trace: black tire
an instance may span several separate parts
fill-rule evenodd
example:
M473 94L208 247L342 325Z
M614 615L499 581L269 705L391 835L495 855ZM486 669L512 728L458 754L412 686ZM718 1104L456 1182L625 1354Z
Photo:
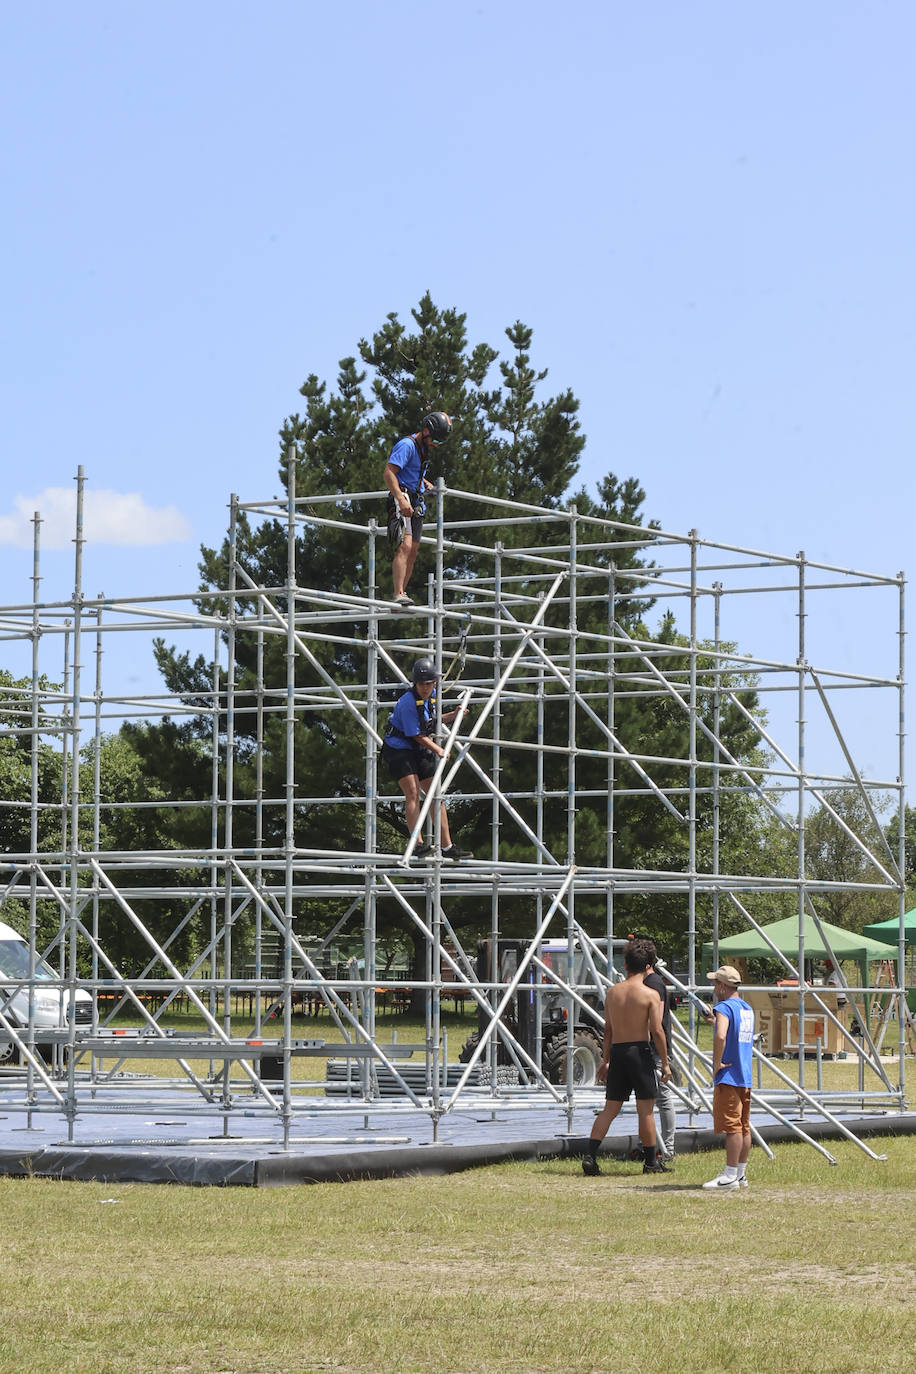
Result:
M601 1062L602 1043L595 1033L581 1026L573 1032L573 1087L592 1087L597 1081L597 1070ZM567 1034L565 1029L543 1045L542 1062L545 1073L550 1082L557 1085L566 1084L567 1062Z
M18 1049L13 1042L9 1041L8 1043L0 1044L0 1066L6 1067L19 1065L24 1062ZM23 1035L25 1030L14 1019L11 1024L18 1034Z
M478 1029L472 1033L465 1042L459 1054L459 1062L464 1063L469 1062L480 1041L480 1033ZM497 1065L502 1066L512 1065L513 1061L502 1039L497 1035L496 1039L497 1047ZM506 1019L503 1023L510 1034L514 1036L518 1034L516 1023L513 1019ZM489 1054L489 1041L482 1057L485 1062Z

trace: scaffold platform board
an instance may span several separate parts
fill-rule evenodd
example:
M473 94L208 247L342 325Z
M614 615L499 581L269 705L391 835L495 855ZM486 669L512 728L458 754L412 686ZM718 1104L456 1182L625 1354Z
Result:
M186 1093L160 1094L154 1111L117 1086L96 1089L96 1111L81 1111L69 1140L66 1116L58 1109L41 1108L29 1115L0 1087L0 1174L101 1182L263 1187L376 1178L433 1175L518 1160L579 1158L603 1094L576 1107L570 1132L565 1111L545 1105L544 1110L494 1103L492 1096L471 1099L439 1121L435 1139L429 1114L407 1105L352 1103L343 1114L338 1098L316 1098L296 1113L286 1149L277 1120L234 1107L221 1132L215 1108L191 1102ZM916 1133L916 1112L841 1113L843 1124L859 1138ZM722 1147L708 1114L678 1114L677 1151L680 1155ZM602 1154L625 1162L637 1143L635 1109L625 1107L605 1141ZM836 1140L841 1133L829 1122L786 1109L814 1140ZM795 1139L793 1130L755 1114L753 1122L766 1142Z

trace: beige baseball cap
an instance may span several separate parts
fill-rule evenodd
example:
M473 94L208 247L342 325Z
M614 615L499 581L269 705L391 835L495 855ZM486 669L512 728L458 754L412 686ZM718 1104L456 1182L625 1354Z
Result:
M728 965L724 965L706 976L709 981L720 981L731 986L737 987L741 985L741 976L735 967Z

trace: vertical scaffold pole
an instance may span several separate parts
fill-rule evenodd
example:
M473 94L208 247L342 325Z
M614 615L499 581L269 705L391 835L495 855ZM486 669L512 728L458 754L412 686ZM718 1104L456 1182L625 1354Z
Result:
M367 629L367 719L372 732L377 732L378 718L378 656L379 617L377 607L377 548L378 526L374 518L369 523L367 586L369 602L369 617ZM363 954L364 976L367 985L364 1000L364 1025L370 1043L374 1043L376 1026L377 936L377 914L375 868L367 862L364 884L364 937ZM373 733L366 732L364 840L366 855L374 855L377 851L378 752Z
M68 1048L66 1114L69 1142L73 1141L77 1108L75 1039L76 1031L77 937L80 860L81 856L79 819L80 799L81 661L82 612L83 608L82 575L82 559L84 542L84 471L82 465L78 466L77 484L74 591L72 599L73 611L73 667L70 732L71 745L70 758L71 779L70 814L67 1001L68 1011Z
M220 800L222 793L220 778L220 735L219 728L221 693L220 676L220 655L221 651L220 630L217 626L213 633L211 724L211 797L210 820L209 907L210 924L209 937L209 953L210 981L207 993L207 1004L210 1016L215 1020L217 1012L218 944L218 900L217 896L219 868L218 857L220 846Z
M431 886L431 911L427 909L428 927L432 933L431 961L430 1002L427 1090L431 1098L434 1139L438 1139L438 1123L442 1107L441 1076L441 1048L442 1026L441 1018L442 952L442 885L441 830L442 802L437 783L434 803L436 855ZM430 628L434 639L434 660L438 681L436 691L436 729L438 734L441 726L443 705L443 657L444 601L443 594L445 565L444 556L445 484L441 477L437 480L436 525L435 584L430 590L429 601L436 613Z
M616 603L617 593L616 563L612 561L608 576L608 632L609 636L607 666L607 699L606 716L608 729L612 737L616 735L616 667L617 645ZM615 859L615 807L616 763L615 750L609 739L607 766L607 806L606 867L609 873L613 871ZM605 934L607 940L608 972L610 973L611 954L614 931L614 898L615 892L613 882L609 882L606 891L606 911Z
M543 862L544 826L544 786L545 782L544 765L545 721L545 664L542 656L546 641L545 633L541 629L533 641L540 653L536 655L536 737L537 744L535 802L536 810L536 834L539 846L539 864ZM546 990L540 992L540 978L536 1008L535 1041L535 1061L540 1069L543 1065L543 1029L544 1019L542 1007ZM535 898L535 919L539 928L543 917L543 890L539 884ZM494 888L494 901L497 896Z
M501 752L500 748L502 709L498 695L494 701L491 716L492 731L491 770L494 788L491 800L491 856L494 864L498 864L501 820L500 804ZM494 685L498 684L502 665L502 608L503 593L502 582L504 543L496 540L494 552L494 615L492 656ZM501 963L499 955L500 922L499 917L500 895L498 874L495 874L490 893L490 951L488 975L491 986L489 998L492 1007L496 1007ZM487 1053L491 1092L495 1093L498 1081L498 1065L499 1043L497 1035L489 1040Z
M568 704L567 841L567 864L571 869L576 863L576 800L577 776L576 739L578 674L577 611L577 580L578 532L577 509L574 504L569 506L569 559L568 664L569 687ZM566 1017L567 1024L566 1047L567 1120L567 1132L572 1133L575 1092L574 1081L576 1005L570 992L567 996ZM567 982L571 989L575 979L575 884L571 883L566 905L567 945Z
M292 1115L290 1069L293 919L295 823L295 782L296 630L296 450L292 445L288 451L287 498L286 651L286 698L285 721L286 757L285 764L284 895L283 991L284 995L283 1036L283 1097L282 1120L284 1149L288 1149Z
M807 784L805 751L806 721L805 682L807 669L806 652L805 552L800 550L797 556L798 578L798 679L797 694L798 716L797 722L798 784L797 818L798 830L797 852L798 856L798 950L797 967L799 976L798 989L798 1079L800 1087L804 1087L805 1075L805 944L806 874L805 813Z
M711 869L714 877L720 874L720 830L721 808L720 787L721 783L720 760L721 698L722 663L721 652L721 602L722 582L713 582L714 613L713 658L713 749L711 782L712 798L712 860ZM713 939L717 944L719 929L720 895L717 885L712 891L712 919Z
M66 855L69 842L69 806L72 739L70 725L70 712L67 705L71 691L71 670L70 665L71 653L72 621L69 617L64 621L63 652L63 666L60 733L61 741L61 803L60 812L61 886L62 892L66 887L67 861ZM63 980L66 971L65 910L62 903L59 909L59 939L57 949L57 957L60 976Z
M690 645L689 674L688 799L688 947L692 952L696 946L697 852L696 848L697 820L697 668L698 657L697 614L698 604L697 567L698 532L694 529L689 532L690 550L690 589L689 608L690 622L689 641Z
M93 833L92 846L94 853L100 857L101 839L101 776L103 675L102 671L103 649L103 626L102 607L99 603L96 610L96 656L93 779ZM97 996L99 973L100 912L98 877L93 873L92 882L92 909L91 930L92 934L91 969L93 992L93 1026L97 1026ZM93 1056L90 1060L90 1075L94 1082L96 1061ZM98 598L100 604L104 595L100 593Z
M31 704L30 791L29 936L28 969L29 977L28 1044L34 1054L35 1006L35 988L38 884L37 880L38 838L40 690L39 651L41 631L39 615L40 561L40 514L36 511L33 516L33 600L31 620ZM26 1093L29 1110L27 1116L27 1129L32 1130L32 1106L35 1099L35 1072L32 1063L27 1061ZM97 993L93 994L93 1017L97 1018Z
M223 1025L227 1037L231 1035L231 1001L233 876L229 857L234 851L234 793L236 638L237 605L238 499L234 493L230 500L228 602L226 636L227 663L225 693L226 715L225 754L225 804L223 882L222 971L224 980ZM223 1067L223 1135L229 1135L229 1109L231 1098L230 1063L227 1059Z
M255 810L255 859L254 882L259 898L264 898L264 871L262 866L264 843L264 751L265 705L264 669L265 657L265 641L262 616L259 612L258 619L256 654L257 675L256 696ZM263 1003L260 984L262 961L261 949L263 925L262 903L259 899L255 904L254 919L255 924L254 945L255 974L258 984L253 998L254 1012L253 1036L260 1039L262 1028Z
M898 1040L899 1086L901 1094L905 1095L905 1064L907 1044L907 1028L910 1023L906 979L906 933L904 927L904 918L906 906L906 848L905 765L905 588L905 576L902 570L898 575L898 692L899 714L898 739L898 867L900 878L900 890L898 896L898 913L900 922L898 936L898 983L900 988L898 1010Z

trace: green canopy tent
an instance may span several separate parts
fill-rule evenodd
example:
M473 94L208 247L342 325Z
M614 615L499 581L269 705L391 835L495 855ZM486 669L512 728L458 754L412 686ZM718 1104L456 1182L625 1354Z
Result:
M863 927L862 934L875 940L894 947L898 947L900 923L899 917L894 917L884 921L872 923ZM904 914L903 920L905 946L916 945L916 907Z
M910 1011L916 1015L916 971L916 907L903 915L905 953L906 963L904 982L909 986L907 1000ZM887 952L887 957L895 956L899 940L900 921L898 916L888 920L872 923L863 928L863 934L881 942L890 947Z
M837 961L854 961L858 966L861 976L861 986L868 986L868 963L891 958L887 944L833 925L821 920L820 925ZM718 940L719 963L723 963L734 957L755 958L774 958L773 949L755 929L751 928L746 931ZM775 947L795 964L798 956L798 918L793 916L761 928ZM806 914L804 918L804 958L827 961L830 954L812 917ZM713 945L709 941L703 945L704 971L712 971Z

